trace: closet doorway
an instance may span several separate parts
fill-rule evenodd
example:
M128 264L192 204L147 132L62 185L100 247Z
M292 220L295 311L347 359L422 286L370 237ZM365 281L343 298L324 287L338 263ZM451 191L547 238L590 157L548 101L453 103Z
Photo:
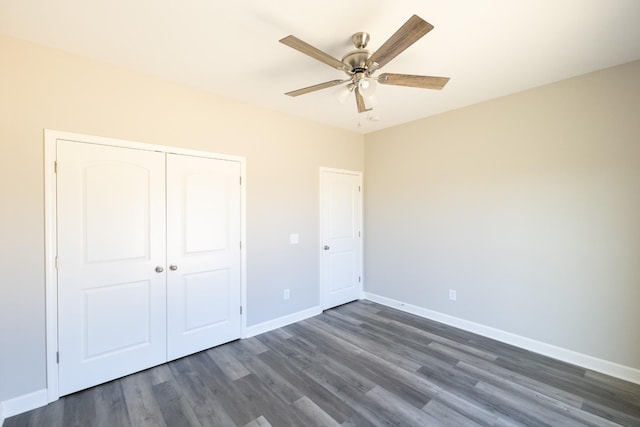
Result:
M49 400L239 338L242 334L243 252L241 245L243 233L243 159L93 137L48 132L47 144L53 159L53 175L50 180L48 227L48 261L53 263L47 279L47 307L56 311L56 347L48 346L48 353L55 351L54 372L48 372ZM55 332L47 315L48 338Z

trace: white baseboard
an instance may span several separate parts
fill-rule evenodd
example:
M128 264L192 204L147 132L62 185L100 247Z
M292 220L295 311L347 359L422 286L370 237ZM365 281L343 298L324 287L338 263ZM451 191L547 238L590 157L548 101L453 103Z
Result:
M311 308L307 309L271 320L251 326L248 326L245 330L243 338L247 338L267 332L315 316L322 313L322 310L320 306L316 306Z
M20 396L0 402L0 427L4 419L40 407L47 405L48 402L46 389L42 389L37 391Z
M458 328L484 336L569 363L631 382L640 384L640 370L556 346L515 334L445 314L371 293L365 292L365 299L409 313L413 314Z

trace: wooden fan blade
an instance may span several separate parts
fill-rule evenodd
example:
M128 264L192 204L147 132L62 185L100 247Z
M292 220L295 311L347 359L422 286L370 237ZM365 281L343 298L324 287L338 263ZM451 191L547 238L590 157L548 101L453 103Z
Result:
M343 70L345 66L341 61L305 42L292 35L290 35L278 41L284 44L334 68L339 70Z
M374 63L378 64L376 68L380 68L386 64L418 40L435 27L416 15L413 15L409 20L386 41L367 61L367 65L370 66Z
M355 89L355 95L357 107L359 113L365 112L371 110L371 108L367 109L364 100L363 96L360 93L357 87Z
M319 90L335 86L350 80L333 80L327 82L318 84L304 88L303 88L285 93L287 95L293 97L301 95Z
M424 76L416 75L398 74L388 73L383 73L378 78L378 82L382 84L394 85L411 87L432 89L441 90L451 78L445 77Z

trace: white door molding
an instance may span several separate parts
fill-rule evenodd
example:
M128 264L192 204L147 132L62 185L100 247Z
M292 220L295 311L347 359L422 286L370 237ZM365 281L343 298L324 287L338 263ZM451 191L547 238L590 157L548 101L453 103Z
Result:
M57 222L56 199L57 190L56 181L56 146L58 140L63 140L143 150L235 161L239 162L241 167L241 190L240 237L242 244L240 256L241 268L241 298L243 310L241 329L241 337L244 337L246 328L246 188L246 158L239 156L233 156L202 151L109 138L52 130L44 129L44 197L45 219L45 305L46 339L47 399L49 403L59 399L58 354L58 312L57 301L58 283L56 263L57 249Z

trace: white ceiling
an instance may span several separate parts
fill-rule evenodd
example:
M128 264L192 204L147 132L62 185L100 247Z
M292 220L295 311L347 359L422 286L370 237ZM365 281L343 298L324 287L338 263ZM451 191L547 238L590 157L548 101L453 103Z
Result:
M365 133L600 69L640 59L640 1L636 0L366 0L324 0L311 3L299 0L0 0L0 33L35 42L151 74L261 106L358 132ZM344 78L345 74L279 43L282 37L292 34L339 59L353 47L350 40L353 33L363 30L372 34L368 49L374 51L414 13L434 25L433 30L384 67L383 72L452 77L443 91L379 85L377 95L379 104L373 113L381 119L373 122L366 117L372 113L358 114L353 96L342 106L337 101L332 88L293 98L283 95L288 91L331 80Z

